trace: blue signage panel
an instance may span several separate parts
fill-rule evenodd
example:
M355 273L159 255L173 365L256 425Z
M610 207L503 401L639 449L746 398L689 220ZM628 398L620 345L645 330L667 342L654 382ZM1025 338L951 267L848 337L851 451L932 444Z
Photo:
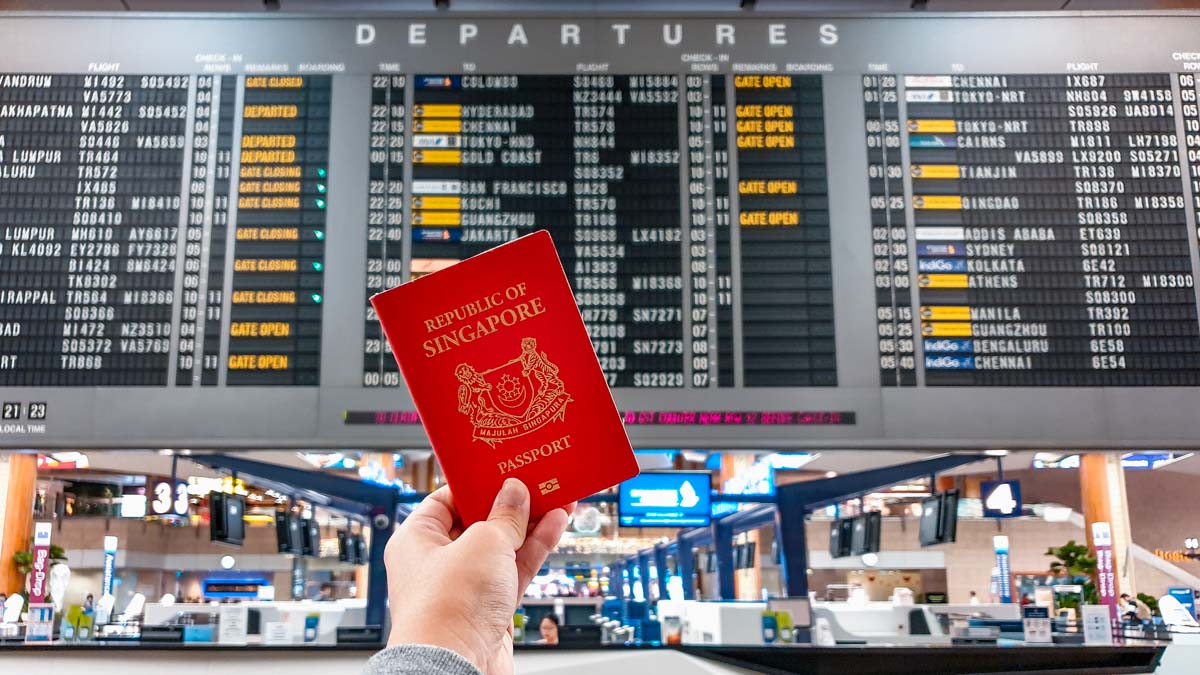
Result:
M113 594L113 589L115 573L115 561L118 548L118 538L115 536L105 536L103 542L104 555L101 592L101 597Z
M1192 588L1180 587L1169 587L1168 594L1180 602L1194 618L1196 617L1196 609L1194 596Z
M1008 518L1020 516L1022 512L1022 505L1019 481L1014 480L1010 481L989 481L981 483L981 498L983 505L983 516L989 518Z
M621 526L640 527L644 526L677 527L706 526L711 522L711 474L707 472L646 472L621 484L619 494L619 517Z
M1013 602L1012 591L1012 580L1010 562L1009 542L1008 537L1000 535L993 538L994 549L996 561L995 592L1001 603L1009 604Z

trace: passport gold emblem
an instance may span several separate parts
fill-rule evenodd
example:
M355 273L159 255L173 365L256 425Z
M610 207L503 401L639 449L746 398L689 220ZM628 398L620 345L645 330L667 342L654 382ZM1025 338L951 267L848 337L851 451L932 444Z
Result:
M566 405L572 401L559 374L559 369L544 352L538 350L536 340L530 336L521 340L521 351L517 357L487 370L478 370L470 364L461 363L456 367L455 374L460 383L458 391L458 410L469 418L473 426L473 440L480 440L493 447L504 441L531 433L554 421L563 421Z
M539 483L538 487L541 495L546 495L551 493L560 489L558 478L554 478L543 482Z

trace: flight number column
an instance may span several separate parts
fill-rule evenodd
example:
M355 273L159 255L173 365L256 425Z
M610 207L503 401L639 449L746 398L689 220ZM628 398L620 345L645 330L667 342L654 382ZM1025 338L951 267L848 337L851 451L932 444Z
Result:
M881 384L885 386L915 386L916 380L907 233L904 195L897 79L895 75L864 75L863 82L867 151L876 313Z
M1168 74L1006 75L912 76L905 77L916 236L921 272L918 276L927 385L1163 386L1200 383L1200 341L1175 118L1176 103Z
M837 386L834 328L830 233L821 76L735 75L739 209L744 386Z
M372 75L372 96L370 113L366 294L363 359L363 386L372 387L381 386L398 387L400 383L398 366L391 354L390 346L382 334L370 296L402 284L404 234L403 230L405 186L403 176L405 157L406 110L405 101L406 75Z
M242 116L240 168L226 383L232 385L318 385L319 379L327 186L327 174L331 78L327 76L288 76L246 76Z
M599 320L592 323L598 330L629 331L624 338L592 340L611 386L626 387L684 387L684 362L683 279L680 247L684 245L679 207L679 77L670 75L573 76L574 211L573 248L565 259L578 263L590 258L600 265L587 272L579 268L569 273L581 311L593 310ZM702 257L708 255L706 242L696 242L688 249Z

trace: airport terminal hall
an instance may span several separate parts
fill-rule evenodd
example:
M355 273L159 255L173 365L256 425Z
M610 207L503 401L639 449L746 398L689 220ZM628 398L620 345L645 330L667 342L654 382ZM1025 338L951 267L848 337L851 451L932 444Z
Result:
M1200 672L1200 0L0 0L0 673L383 675L1074 675Z

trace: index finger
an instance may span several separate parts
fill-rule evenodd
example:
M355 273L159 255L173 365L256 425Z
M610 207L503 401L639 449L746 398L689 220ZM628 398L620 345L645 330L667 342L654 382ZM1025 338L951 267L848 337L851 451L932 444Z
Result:
M448 486L443 486L427 496L404 521L402 526L406 526L434 532L448 536L459 517Z

